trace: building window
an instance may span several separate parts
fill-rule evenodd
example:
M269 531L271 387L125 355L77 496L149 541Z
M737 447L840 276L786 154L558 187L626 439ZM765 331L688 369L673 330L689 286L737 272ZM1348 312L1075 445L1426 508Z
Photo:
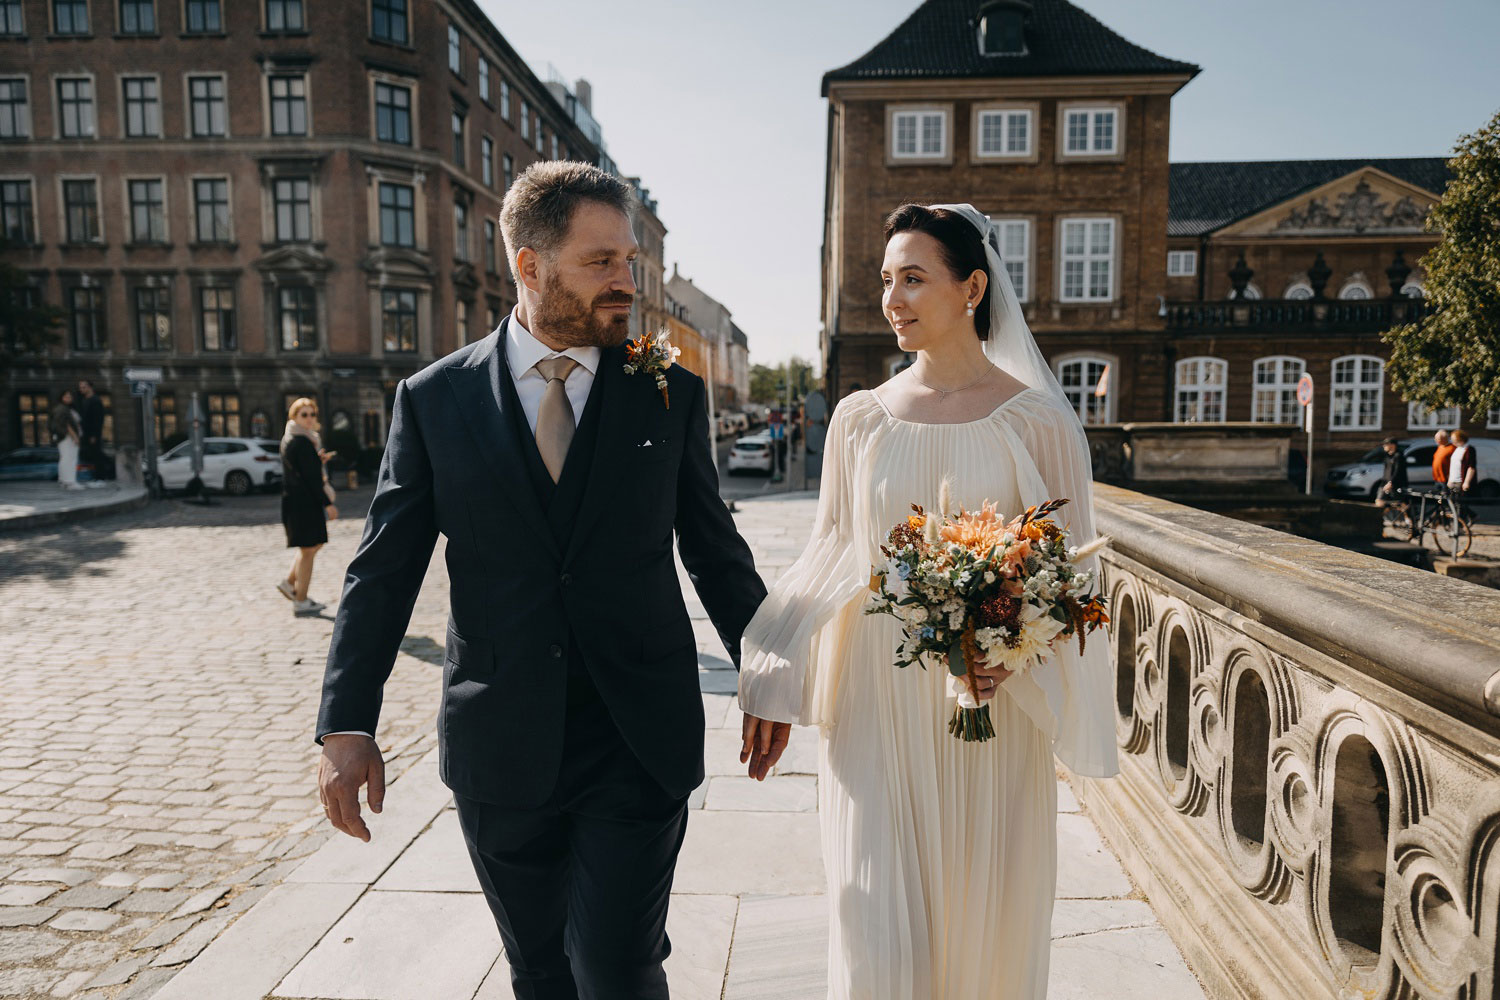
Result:
M137 286L133 292L137 339L137 349L144 351L166 351L172 348L171 325L171 291L168 285Z
M1333 363L1330 414L1330 429L1348 431L1381 429L1383 413L1383 384L1384 362L1377 357L1357 355L1338 358Z
M157 392L154 397L154 404L155 412L153 417L157 443L162 443L177 434L177 420L174 394L170 392Z
M977 152L980 157L1024 157L1032 155L1032 111L1028 109L1003 109L999 110L983 110L978 113L977 132L978 139Z
M535 150L540 156L544 151L544 131L542 119L538 114L535 121Z
M33 245L36 241L36 233L32 197L32 185L30 180L0 180L0 231L8 242L20 245Z
M77 244L97 242L100 238L97 184L94 179L65 179L62 183L65 217L65 230L67 242Z
M273 76L269 78L271 105L271 130L273 135L288 135L305 136L308 130L305 76Z
M1299 358L1284 356L1274 356L1256 360L1254 364L1254 379L1251 421L1276 424L1300 424L1301 405L1297 400L1297 385L1305 371L1305 362Z
M127 181L131 226L131 242L139 244L150 243L165 243L167 238L164 189L164 181L160 179L142 179Z
M559 158L559 140L557 134L554 132L551 136L550 140L551 144L551 158L555 160Z
M145 77L127 77L122 80L125 108L125 133L127 137L159 137L161 122L157 82L155 78Z
M502 77L500 81L500 113L503 120L511 122L511 107L510 86L507 80Z
M285 351L310 350L317 348L316 290L310 286L288 286L279 288L278 305L279 324L281 333L281 349Z
M891 156L896 159L941 157L946 155L947 143L946 112L939 110L925 111L900 111L892 113Z
M455 259L462 262L470 260L469 237L469 210L465 202L455 202L454 209L454 247Z
M1029 219L998 220L1001 256L1019 302L1029 301L1029 271L1031 226Z
M199 291L199 318L203 349L207 351L232 351L237 349L237 337L234 289L223 287L201 287Z
M52 443L50 431L50 399L48 394L43 392L24 392L16 394L17 403L19 442L22 447L45 447Z
M1341 288L1338 298L1342 300L1367 300L1373 298L1373 292L1369 285L1361 279L1352 279Z
M493 140L486 136L481 138L481 173L484 186L493 188L494 183L494 167Z
M189 77L191 134L196 137L221 137L227 135L227 115L224 78L216 76Z
M456 345L461 346L468 343L469 305L466 301L458 300L455 305L455 327Z
M408 42L407 0L372 0L372 36L377 40L403 45Z
M69 138L94 137L95 133L95 117L92 80L88 78L64 78L58 80L59 112L59 130L62 137Z
M1288 300L1300 301L1301 300L1308 300L1313 298L1313 291L1308 283L1301 281L1297 281L1288 286L1284 293L1283 297Z
M1446 407L1434 410L1419 403L1408 403L1408 420L1407 425L1409 430L1424 430L1451 429L1459 427L1462 421L1461 407Z
M1174 250L1167 253L1167 273L1169 277L1195 276L1197 272L1197 251L1191 250Z
M481 56L478 59L478 74L479 94L482 100L488 103L491 101L490 72L490 65L485 57Z
M311 181L306 178L282 178L274 180L273 193L275 224L275 237L277 242L305 242L311 240Z
M1210 357L1193 357L1176 363L1176 402L1174 418L1177 423L1198 423L1221 422L1225 421L1225 389L1227 382L1227 361Z
M411 93L409 88L385 83L377 82L375 86L377 140L405 145L411 145Z
M86 35L90 33L89 13L87 0L53 0L52 6L53 12L54 33L61 35Z
M994 4L988 9L982 8L978 23L981 53L986 56L1023 55L1027 52L1024 29L1025 14L1019 8L1007 9L1004 5Z
M1402 286L1400 292L1401 296L1412 299L1421 299L1425 298L1425 290L1422 284L1415 282L1408 282Z
M277 32L299 32L305 30L304 10L302 0L266 0L266 26L268 31Z
M0 79L0 139L22 139L29 138L31 133L30 126L29 104L27 94L27 81L23 78Z
M1097 425L1109 422L1112 410L1110 392L1110 361L1099 357L1079 357L1066 360L1059 364L1057 370L1058 380L1068 401L1084 425Z
M519 114L521 136L523 140L530 140L530 125L531 117L528 103L524 98L520 102L520 116Z
M241 437L241 417L239 396L234 393L208 393L206 399L208 427L208 436L219 437Z
M1500 429L1500 408L1488 410L1486 429Z
M1114 219L1071 219L1062 223L1062 289L1061 300L1065 302L1085 302L1108 301L1113 299Z
M24 25L21 4L21 0L0 0L0 35L7 36L12 36L24 34Z
M96 285L80 285L69 288L67 301L72 349L79 351L100 351L107 346L103 290Z
M486 219L483 226L484 242L484 265L486 273L494 275L497 271L496 226L493 220Z
M1118 151L1117 109L1108 108L1102 109L1082 108L1066 110L1065 115L1065 150L1068 155L1112 155Z
M379 186L380 224L380 241L382 245L409 247L414 246L414 187L407 185L383 182Z
M217 33L222 31L222 14L220 0L186 0L187 29L188 33Z
M201 243L225 243L231 240L228 181L225 177L194 180L195 217L197 241Z
M382 330L385 353L414 353L417 349L417 294L414 290L398 289L383 289L382 294Z
M448 27L448 63L450 71L456 75L462 77L462 42L461 35L457 26L450 23Z
M465 166L465 115L461 111L454 109L451 116L451 125L453 141L453 155L454 163L461 168Z
M119 0L119 25L121 34L155 34L157 29L154 6L154 0Z

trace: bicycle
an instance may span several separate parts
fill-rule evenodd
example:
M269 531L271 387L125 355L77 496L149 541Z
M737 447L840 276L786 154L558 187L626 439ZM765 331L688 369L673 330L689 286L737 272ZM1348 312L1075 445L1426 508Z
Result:
M1385 523L1406 532L1409 538L1421 545L1425 545L1425 535L1431 531L1438 551L1454 558L1460 558L1467 554L1472 544L1472 513L1457 500L1455 493L1445 486L1439 486L1436 490L1429 492L1404 490L1397 493L1418 500L1415 514L1410 502L1398 500L1389 503L1385 509Z

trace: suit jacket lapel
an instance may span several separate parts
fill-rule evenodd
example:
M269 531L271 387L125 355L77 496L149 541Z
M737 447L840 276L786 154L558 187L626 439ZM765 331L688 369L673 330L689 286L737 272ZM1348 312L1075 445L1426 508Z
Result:
M587 529L619 494L614 487L627 455L631 427L626 379L623 369L624 347L612 347L602 350L595 388L599 396L597 404L600 408L597 437L583 497L570 537L564 562L570 561L581 544Z
M531 482L512 421L526 422L520 411L505 353L505 344L509 322L509 317L464 364L444 369L458 401L460 414L477 449L490 464L499 481L501 495L514 506L531 531L556 557L560 555L551 529Z

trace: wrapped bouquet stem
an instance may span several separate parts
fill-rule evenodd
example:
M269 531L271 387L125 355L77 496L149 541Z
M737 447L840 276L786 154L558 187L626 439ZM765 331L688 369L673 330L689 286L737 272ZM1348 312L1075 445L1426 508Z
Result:
M1068 547L1068 533L1048 516L1070 502L1059 498L1032 507L1007 522L988 501L978 510L933 516L914 503L912 514L890 531L870 583L875 595L865 613L891 615L901 623L903 638L895 654L898 668L937 659L946 663L950 690L958 700L948 730L964 742L982 742L996 735L988 705L978 699L978 667L1003 667L1017 674L1031 668L1059 642L1077 640L1081 654L1088 634L1108 622L1103 596L1093 592L1094 575L1078 566L1107 542L1101 538L1082 550Z

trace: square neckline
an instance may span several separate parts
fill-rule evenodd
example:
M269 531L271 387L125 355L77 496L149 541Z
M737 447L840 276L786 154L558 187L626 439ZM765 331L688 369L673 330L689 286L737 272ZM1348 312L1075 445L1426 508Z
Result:
M912 421L895 416L879 396L875 389L867 390L887 418L898 423L922 427L958 427L981 423L992 419L1016 399L1032 391L1035 387L1026 386L1004 400L988 413L980 417L965 421L935 422Z

